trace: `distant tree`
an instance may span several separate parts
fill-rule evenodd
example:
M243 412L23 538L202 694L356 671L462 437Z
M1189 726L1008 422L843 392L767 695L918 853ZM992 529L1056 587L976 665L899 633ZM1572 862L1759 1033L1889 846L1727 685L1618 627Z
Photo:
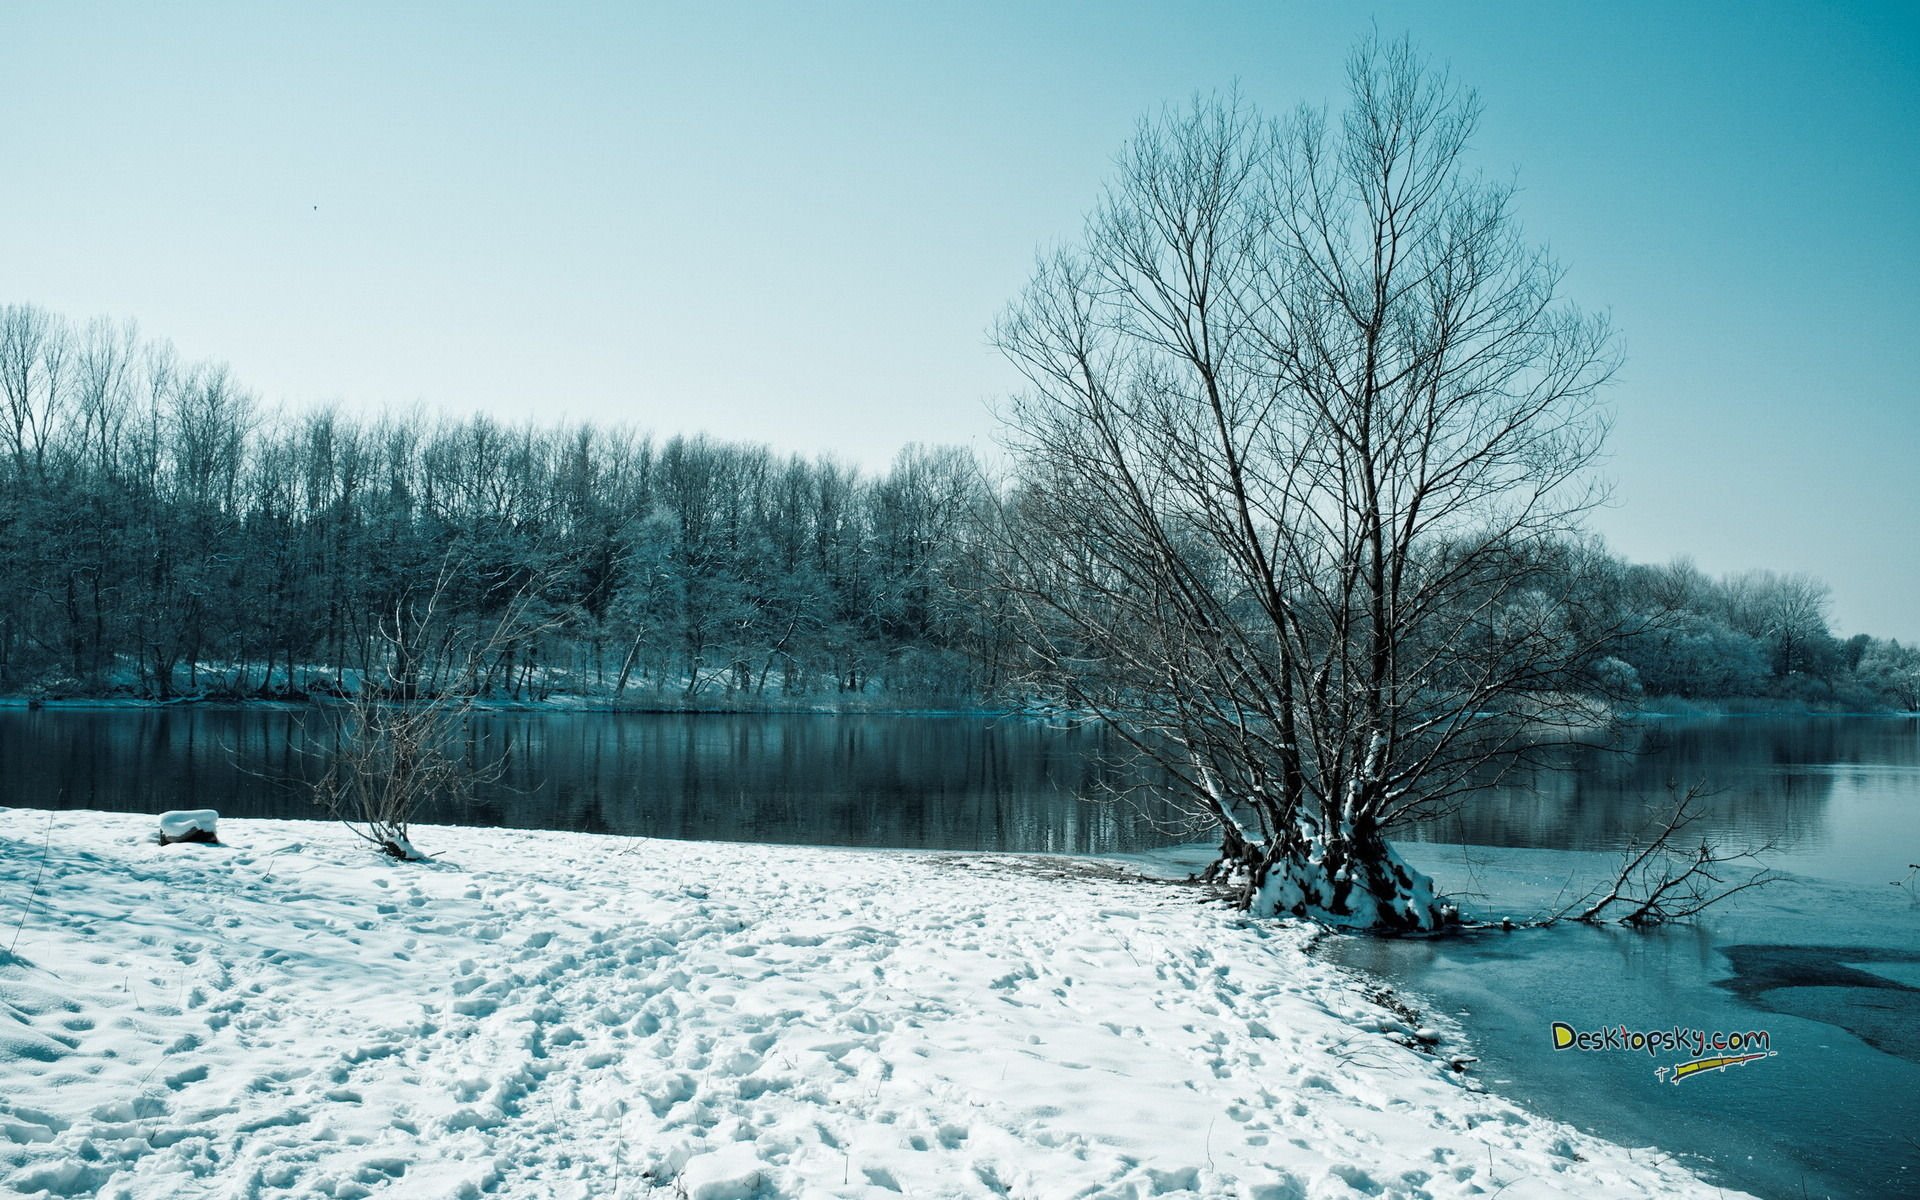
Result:
M1759 695L1766 689L1771 672L1767 651L1759 640L1731 628L1717 619L1684 609L1632 644L1629 655L1648 694L1689 698L1741 697Z
M72 337L63 318L32 305L10 305L0 309L0 404L0 448L13 458L15 477L45 479L69 397Z
M1872 644L1874 639L1868 634L1855 634L1844 641L1840 647L1840 658L1845 670L1849 672L1857 672L1863 657Z
M1897 641L1885 641L1875 639L1862 653L1858 668L1859 677L1894 706L1909 712L1920 711L1920 647L1904 646Z
M986 487L972 455L958 448L911 445L901 451L888 474L872 487L870 497L875 593L873 601L880 634L893 651L887 670L889 685L924 694L971 690L960 648L965 639L964 586L960 576L969 568L968 547L983 513Z
M1767 570L1753 570L1728 579L1727 593L1737 627L1768 645L1774 674L1783 679L1799 673L1815 673L1823 660L1838 657L1826 622L1831 606L1831 590L1825 583L1804 572L1781 574Z

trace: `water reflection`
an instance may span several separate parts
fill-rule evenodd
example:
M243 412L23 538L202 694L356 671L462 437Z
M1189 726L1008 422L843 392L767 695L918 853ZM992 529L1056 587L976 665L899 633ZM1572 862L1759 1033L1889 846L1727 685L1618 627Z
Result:
M876 846L1106 853L1145 850L1193 835L1171 805L1148 789L1121 804L1087 802L1114 789L1154 782L1150 772L1123 766L1119 745L1096 728L974 717L573 715L512 713L483 715L471 725L468 753L476 764L504 757L507 771L466 806L433 805L425 820L691 838ZM1889 882L1900 865L1920 857L1920 722L1910 718L1806 719L1651 720L1631 727L1621 749L1584 749L1567 756L1564 769L1524 769L1448 818L1402 833L1409 840L1514 847L1617 850L1675 788L1702 781L1715 791L1701 834L1779 845L1779 865L1808 874ZM237 815L311 817L300 783L316 778L330 751L327 721L302 710L181 708L133 710L0 710L0 803L144 811L206 804Z
M480 787L471 802L429 804L419 820L684 838L869 846L1094 853L1130 852L1168 844L1190 835L1167 800L1137 787L1150 777L1123 764L1118 745L1100 730L968 717L569 715L485 714L470 724L465 752L473 764L503 763L499 779ZM333 741L329 723L308 711L192 709L0 711L0 802L16 805L142 811L205 805L235 816L313 817L302 787L323 773Z
M1775 844L1778 864L1803 873L1849 879L1890 869L1888 833L1920 833L1920 722L1912 718L1739 718L1643 721L1628 727L1617 746L1571 751L1560 764L1515 770L1498 789L1478 796L1460 812L1405 833L1406 840L1495 846L1618 851L1652 814L1671 809L1675 791L1700 783L1709 793L1698 834L1748 844Z

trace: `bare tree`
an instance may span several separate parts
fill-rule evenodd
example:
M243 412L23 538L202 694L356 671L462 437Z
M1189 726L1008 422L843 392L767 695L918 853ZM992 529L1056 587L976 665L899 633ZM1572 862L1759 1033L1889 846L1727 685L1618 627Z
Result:
M46 477L48 454L56 439L68 398L68 368L73 339L67 324L60 316L31 305L10 305L0 309L0 421L0 446L14 459L16 475Z
M1771 648L1773 672L1782 679L1810 671L1815 665L1814 648L1831 639L1827 622L1831 606L1831 588L1806 572L1783 574L1768 570L1750 570L1728 578L1724 586L1735 625Z
M1337 122L1311 109L1275 123L1232 95L1142 122L1079 246L1047 258L995 333L1031 385L1007 414L1021 469L1002 560L1042 682L1102 716L1168 770L1224 835L1218 870L1256 911L1310 913L1347 925L1428 928L1447 917L1429 882L1398 859L1384 838L1394 826L1440 812L1499 777L1503 764L1593 718L1574 676L1603 638L1580 608L1579 569L1550 559L1597 495L1580 481L1606 430L1594 398L1615 364L1608 327L1559 300L1560 268L1519 235L1510 188L1469 173L1464 156L1479 110L1474 96L1419 61L1408 45L1366 41L1349 62L1350 108Z
M365 840L393 858L410 861L422 857L409 839L413 814L428 800L456 801L470 799L474 788L498 779L504 763L476 756L467 746L481 678L491 663L551 628L534 613L537 599L531 582L519 587L490 622L478 627L454 620L448 596L471 563L449 554L429 590L405 592L377 631L384 650L377 675L363 678L359 687L335 708L333 748L326 769L315 785L314 800ZM423 688L421 680L445 680L445 687Z
M1860 677L1893 704L1909 712L1920 711L1920 648L1902 646L1899 642L1874 639L1865 650L1859 665Z

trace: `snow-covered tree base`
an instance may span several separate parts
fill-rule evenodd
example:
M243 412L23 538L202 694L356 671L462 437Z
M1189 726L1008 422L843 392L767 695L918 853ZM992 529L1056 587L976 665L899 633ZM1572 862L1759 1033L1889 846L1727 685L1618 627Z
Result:
M380 848L382 852L395 859L409 862L426 861L426 856L420 853L412 844L403 828L394 827L376 828L370 833L364 835Z
M1260 916L1298 916L1341 928L1404 931L1434 930L1457 920L1457 909L1436 897L1431 878L1410 865L1382 837L1360 838L1345 828L1329 839L1314 824L1303 822L1286 844L1270 854L1262 845L1229 841L1215 875L1238 889L1252 914Z

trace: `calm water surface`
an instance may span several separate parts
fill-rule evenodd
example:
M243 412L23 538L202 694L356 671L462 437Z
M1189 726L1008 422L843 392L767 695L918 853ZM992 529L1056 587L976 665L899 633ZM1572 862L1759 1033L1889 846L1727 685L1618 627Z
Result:
M1405 855L1486 912L1524 915L1594 880L1674 788L1702 782L1714 790L1702 835L1776 845L1769 861L1794 876L1685 928L1645 933L1574 928L1439 940L1334 939L1329 955L1393 982L1430 1011L1455 1017L1488 1086L1602 1136L1676 1155L1724 1183L1773 1198L1920 1196L1920 877L1898 887L1920 859L1920 721L1911 718L1659 719L1636 727L1625 750L1581 751L1561 770L1515 778L1455 816L1413 834ZM474 761L505 757L506 774L468 806L436 806L422 820L688 838L890 847L1091 853L1136 852L1191 839L1177 812L1136 788L1128 800L1095 800L1153 779L1124 765L1119 746L1096 729L977 717L561 715L489 714L473 722ZM299 789L325 762L324 723L305 711L191 709L0 711L0 804L144 811L206 805L236 816L315 816ZM1548 1029L1558 1019L1576 1026L1768 1031L1776 1057L1672 1084L1654 1073L1667 1059L1642 1054L1554 1052Z
M977 717L494 713L473 719L468 752L475 763L505 762L499 781L479 787L472 802L429 804L418 821L680 838L880 847L1092 853L1134 852L1186 839L1193 834L1167 804L1135 786L1148 776L1124 768L1117 744L1099 729ZM301 786L321 773L331 749L328 722L312 710L191 708L0 710L0 804L145 812L208 806L230 816L310 818L319 815Z

